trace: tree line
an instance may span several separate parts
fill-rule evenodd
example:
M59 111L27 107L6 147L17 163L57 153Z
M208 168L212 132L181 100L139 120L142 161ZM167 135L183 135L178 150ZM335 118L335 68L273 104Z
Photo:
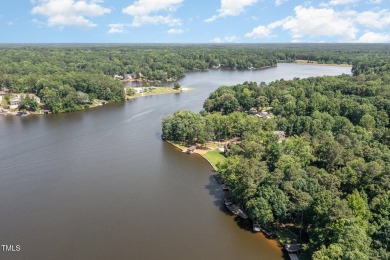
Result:
M183 76L186 71L204 70L213 68L228 69L258 69L277 65L277 61L292 62L297 59L305 59L322 63L355 63L356 73L367 73L367 69L361 64L370 57L381 57L384 61L390 57L385 45L359 45L295 44L285 45L281 44L245 45L68 45L64 45L0 45L0 89L6 89L13 93L33 93L39 96L44 104L44 108L57 112L63 112L79 110L88 106L87 100L100 99L117 101L125 98L122 84L113 78L114 75L124 76L131 74L140 80L156 80L161 81L174 80ZM229 94L223 98L230 99Z

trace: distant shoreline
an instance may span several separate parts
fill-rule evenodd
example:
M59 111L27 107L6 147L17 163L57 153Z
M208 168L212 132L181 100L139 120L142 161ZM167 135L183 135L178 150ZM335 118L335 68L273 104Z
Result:
M303 65L308 65L325 66L329 66L346 67L352 67L352 65L348 64L337 64L333 63L329 64L323 63L319 63L316 61L310 61L310 62L307 60L296 60L292 63Z

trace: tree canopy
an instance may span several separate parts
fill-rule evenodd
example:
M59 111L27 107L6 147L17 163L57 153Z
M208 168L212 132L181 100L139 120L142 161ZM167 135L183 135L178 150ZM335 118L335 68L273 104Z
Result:
M273 225L277 223L293 224L301 229L308 238L307 242L313 259L388 259L390 255L390 218L390 151L389 147L390 85L389 73L375 66L384 67L381 62L373 63L370 68L358 75L325 76L305 79L279 80L266 84L260 84L249 82L233 86L223 86L212 93L204 103L204 111L200 114L180 111L163 120L163 138L191 143L195 143L199 141L228 139L237 136L241 137L241 143L231 147L224 162L218 168L227 184L231 189L233 197L246 208L248 215L264 224ZM186 133L185 137L177 138L175 129L184 122L195 127L197 134L203 138L194 138L190 133ZM272 115L270 119L260 118L247 112L252 108L268 110ZM280 140L274 131L284 131L287 137L285 140ZM197 118L189 123L188 118ZM192 131L188 128L180 132ZM184 116L182 121L178 115Z

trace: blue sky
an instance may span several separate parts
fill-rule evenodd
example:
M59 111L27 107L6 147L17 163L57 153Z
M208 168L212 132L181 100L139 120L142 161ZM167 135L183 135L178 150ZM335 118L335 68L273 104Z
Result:
M75 42L86 43L265 43L273 42L390 42L390 0L335 0L311 1L277 0L130 0L0 0L0 43L71 43Z

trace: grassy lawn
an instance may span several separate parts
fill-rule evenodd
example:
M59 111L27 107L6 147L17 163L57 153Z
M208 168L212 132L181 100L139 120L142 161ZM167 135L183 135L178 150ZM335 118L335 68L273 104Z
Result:
M225 160L226 158L220 153L219 149L215 149L215 150L210 151L205 154L201 155L205 158L212 164L215 169L217 169L216 164Z
M181 149L183 151L187 149L187 147L182 144L182 143L174 141L169 141L169 143L170 143L176 147L177 148Z
M144 93L140 94L138 93L132 96L127 95L127 98L130 99L139 97L144 96L156 95L163 94L169 94L185 92L191 91L194 89L189 89L181 90L183 89L176 90L170 87L157 87L157 88L149 90L144 91Z

